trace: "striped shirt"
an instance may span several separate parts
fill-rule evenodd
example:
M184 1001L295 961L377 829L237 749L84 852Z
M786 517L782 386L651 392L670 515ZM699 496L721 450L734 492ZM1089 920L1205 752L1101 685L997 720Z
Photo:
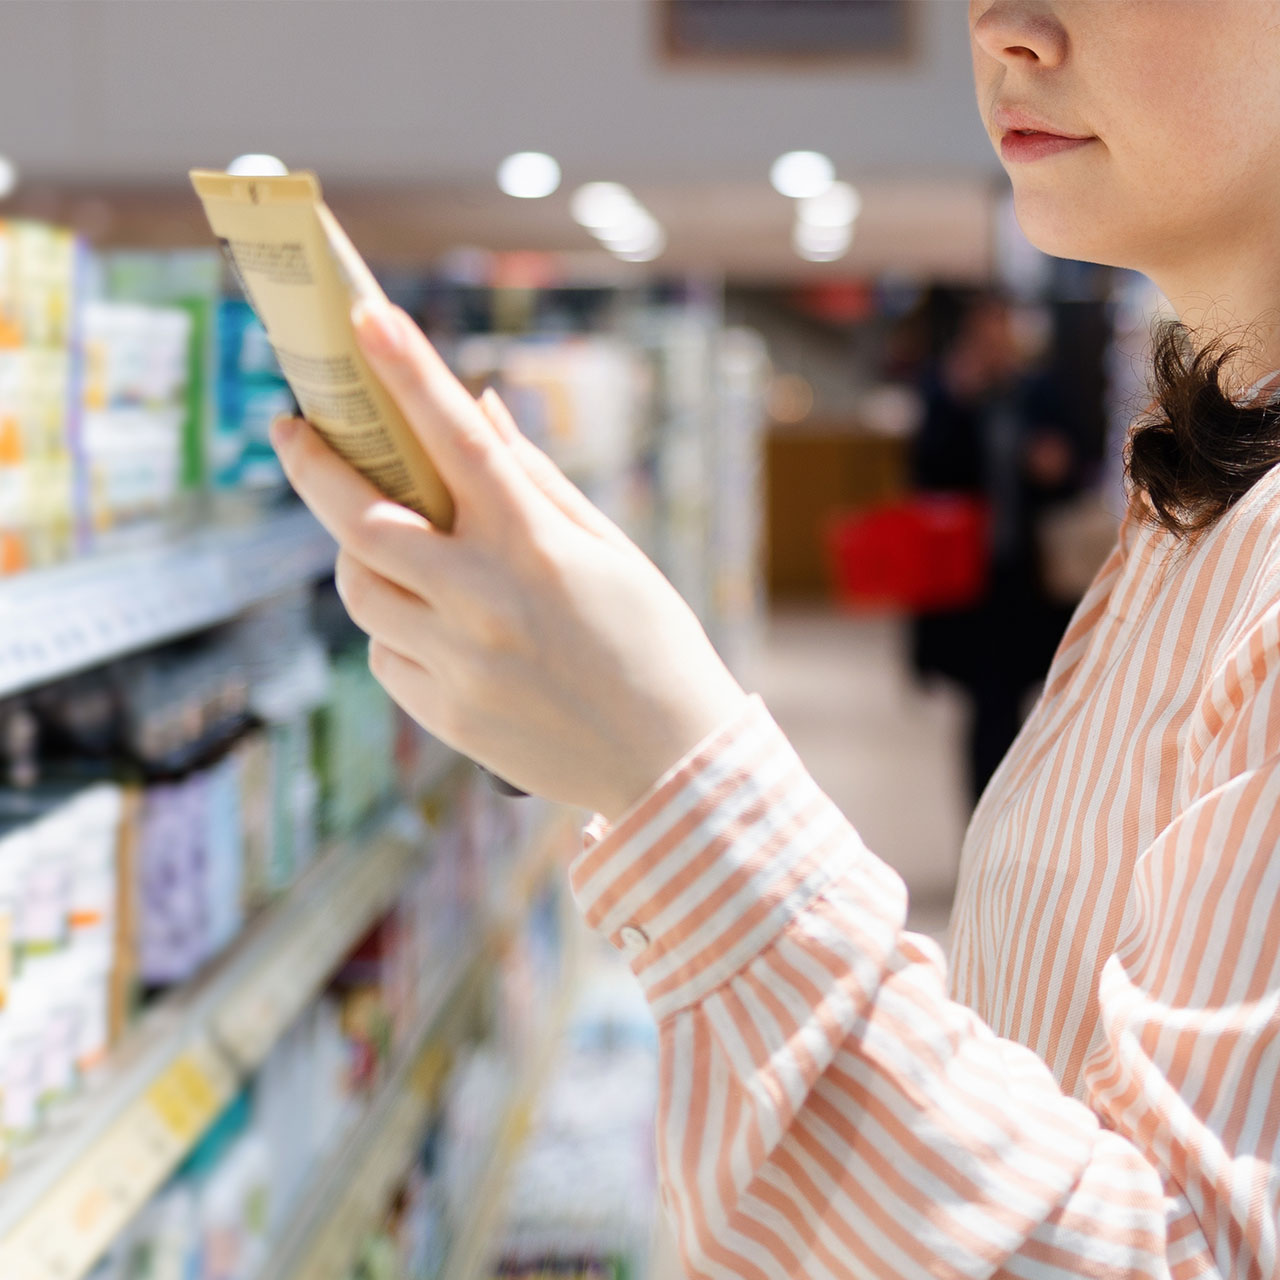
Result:
M1130 516L1059 645L1041 697L975 811L962 853L950 967L935 942L905 930L906 888L813 781L758 697L676 766L611 829L596 817L570 874L584 916L627 954L660 1026L661 1070L658 1151L664 1193L690 1277L923 1277L1280 1276L1280 465L1190 547Z

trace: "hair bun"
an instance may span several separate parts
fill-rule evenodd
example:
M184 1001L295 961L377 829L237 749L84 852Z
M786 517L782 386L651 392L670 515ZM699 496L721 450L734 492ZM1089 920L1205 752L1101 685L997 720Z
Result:
M1152 403L1137 417L1126 446L1125 463L1130 484L1147 498L1148 517L1180 537L1195 536L1207 530L1280 460L1280 408L1274 384L1280 380L1280 370L1268 374L1235 400L1223 386L1224 368L1245 346L1222 335L1197 350L1187 327L1179 320L1160 320L1154 325L1151 376Z

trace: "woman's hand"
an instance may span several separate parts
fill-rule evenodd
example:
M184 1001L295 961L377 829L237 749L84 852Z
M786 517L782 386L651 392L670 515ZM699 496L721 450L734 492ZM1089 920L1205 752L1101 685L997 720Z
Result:
M522 789L617 818L682 756L739 709L745 695L718 657L693 613L653 564L518 430L494 392L477 403L457 381L410 318L397 307L362 306L355 319L362 350L433 460L458 509L454 529L446 534L418 515L384 498L300 421L281 420L273 429L273 441L292 485L339 542L337 587L354 621L371 636L370 667L392 697L429 731Z

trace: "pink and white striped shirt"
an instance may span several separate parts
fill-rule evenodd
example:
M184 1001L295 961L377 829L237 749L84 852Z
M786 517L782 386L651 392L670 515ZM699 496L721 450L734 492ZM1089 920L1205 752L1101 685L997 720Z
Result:
M611 830L597 818L570 875L586 919L627 953L660 1025L661 1081L658 1145L664 1191L690 1277L925 1277L1280 1276L1280 465L1275 467L1192 549L1130 517L1066 632L1037 705L975 811L963 851L950 969L933 941L905 931L905 886L815 784L758 697L659 781Z

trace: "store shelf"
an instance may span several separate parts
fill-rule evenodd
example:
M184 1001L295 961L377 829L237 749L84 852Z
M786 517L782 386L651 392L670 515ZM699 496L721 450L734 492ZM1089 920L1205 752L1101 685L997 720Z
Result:
M314 999L342 958L394 901L406 875L421 855L426 831L406 810L398 810L372 833L333 846L311 867L287 897L259 917L208 977L163 1002L145 1018L117 1055L110 1077L78 1101L55 1133L48 1134L31 1161L0 1186L0 1275L6 1280L80 1280L132 1216L158 1190L302 1009Z
M472 1207L470 1217L459 1225L440 1272L440 1280L482 1280L494 1260L502 1221L505 1190L514 1166L531 1129L537 1103L546 1086L579 991L584 965L585 925L566 902L561 921L565 928L562 972L550 1013L530 1050L521 1061L519 1077L496 1126L492 1147L466 1199ZM536 889L536 881L523 888L526 898Z
M257 1280L346 1280L365 1232L380 1220L395 1189L415 1159L431 1114L435 1057L434 1036L443 1018L459 1003L485 966L488 949L483 944L453 962L435 983L433 996L406 1040L406 1050L349 1138L327 1161L326 1172L311 1191Z
M73 1280L84 1275L121 1229L177 1165L235 1093L235 1073L205 1035L192 1032L176 1038L161 1067L137 1073L124 1097L113 1097L93 1126L93 1136L59 1172L59 1178L38 1197L24 1196L21 1182L4 1188L4 1220L17 1219L0 1241L0 1274L18 1280Z
M555 1001L553 1012L528 1058L521 1065L520 1082L507 1102L497 1126L492 1149L467 1199L474 1210L458 1231L441 1270L441 1280L481 1280L492 1260L502 1219L505 1189L516 1161L531 1130L535 1107L547 1081L577 991L576 966L571 965ZM313 1280L309 1275L292 1280Z
M0 581L0 697L225 621L289 587L321 577L332 569L336 544L309 513L299 507L244 524L202 530L153 547L96 556Z
M353 946L393 904L410 868L421 859L422 829L405 810L399 810L388 821L382 834L370 843L353 842L337 856L326 859L320 874L291 894L283 905L280 919L265 937L252 939L239 950L225 978L225 993L206 1014L213 1037L243 1074L255 1070L294 1020L310 1003Z
M557 864L557 855L571 823L561 810L554 813L533 840L509 879L507 900L495 914L487 937L459 958L434 984L435 997L406 1040L406 1052L348 1141L328 1162L328 1172L313 1188L257 1280L346 1280L365 1233L380 1223L394 1191L418 1155L431 1114L430 1077L435 1064L434 1049L441 1024L454 1009L468 1004L467 994L491 964L527 911L535 893ZM551 1051L569 1010L569 996L559 996L547 1029L531 1057L531 1068L517 1097L510 1102L499 1126L494 1156L486 1166L476 1190L477 1198L499 1188L527 1130L529 1116L549 1064ZM468 1226L469 1249L474 1227L485 1228L479 1221Z

